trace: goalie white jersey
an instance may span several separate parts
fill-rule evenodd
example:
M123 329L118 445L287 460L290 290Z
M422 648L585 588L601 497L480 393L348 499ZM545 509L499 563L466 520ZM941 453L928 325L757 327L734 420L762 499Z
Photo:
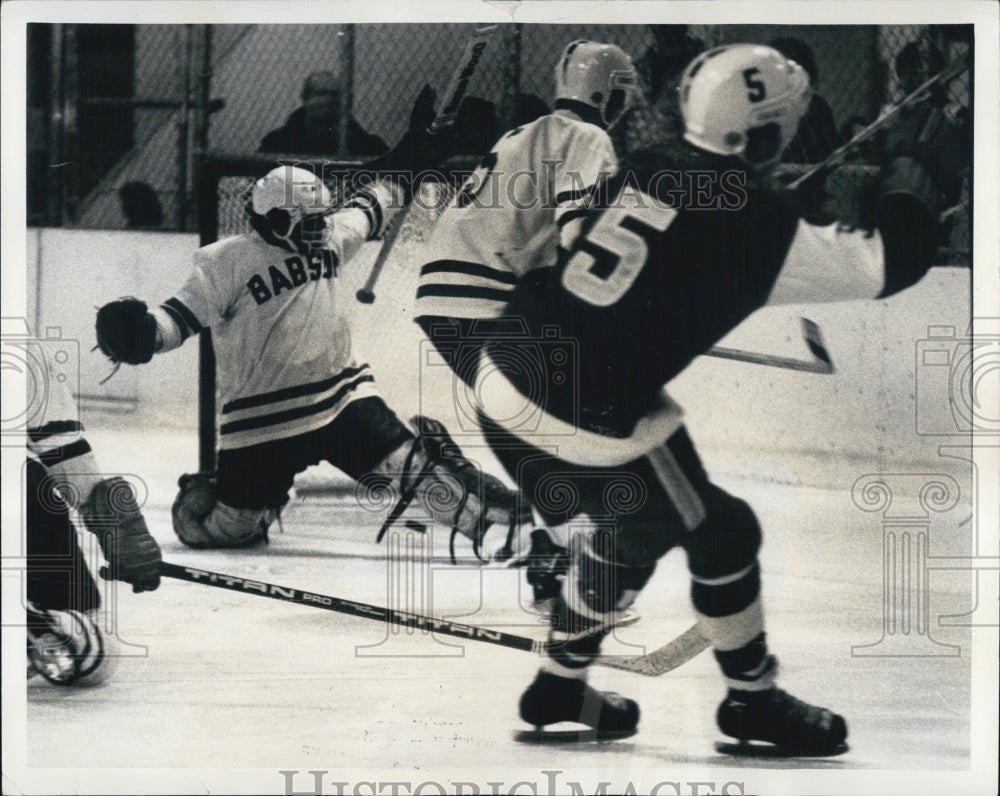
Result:
M302 434L326 426L350 401L377 394L370 366L354 359L350 330L335 281L339 267L353 256L373 231L372 213L360 208L344 208L327 218L326 248L305 255L267 243L256 231L227 238L196 251L194 271L179 291L153 312L165 341L163 351L180 344L188 336L210 327L217 364L217 397L219 408L219 449L234 449ZM380 190L377 195L386 220L392 215L388 191Z
M567 110L559 110L506 133L488 153L439 219L425 255L417 293L416 317L488 318L501 316L517 280L530 270L556 264L558 246L568 247L578 234L581 212L598 182L611 176L618 165L608 133Z

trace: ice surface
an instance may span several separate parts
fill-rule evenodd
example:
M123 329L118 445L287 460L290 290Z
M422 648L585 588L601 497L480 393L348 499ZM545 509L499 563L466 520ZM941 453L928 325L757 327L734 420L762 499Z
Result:
M859 512L845 492L745 481L726 485L756 506L767 532L761 556L769 639L783 666L783 684L796 694L840 710L849 720L851 750L846 756L819 761L731 758L715 752L714 712L723 688L709 652L657 680L597 667L593 683L636 697L643 711L639 734L622 742L558 747L518 743L517 699L539 663L533 655L490 645L407 632L391 633L383 623L167 579L155 593L134 595L124 587L109 595L122 657L113 680L94 690L55 689L35 679L28 685L27 746L30 766L86 770L98 768L178 769L163 780L185 789L185 769L263 769L260 790L284 792L283 770L300 770L295 788L312 790L310 770L326 770L325 781L440 781L530 780L545 783L544 770L561 770L560 782L632 781L647 789L691 769L710 771L717 781L756 780L742 770L962 769L970 763L970 632L961 628L932 628L936 641L961 647L958 657L910 658L851 657L852 646L875 642L882 635L881 527L877 519ZM350 495L297 497L283 515L284 533L273 529L270 546L249 552L185 550L169 529L169 489L152 488L145 513L168 561L382 605L388 604L389 577L406 578L408 570L387 560L388 545L373 545L378 518L357 507ZM449 568L443 533L435 532L431 559L409 572L412 582L425 578L425 599L394 605L542 638L540 618L524 609L518 572ZM661 645L691 624L683 555L670 553L637 603L641 621L618 631L610 646ZM953 573L931 581L931 616L970 608L969 573ZM955 543L957 513L934 529L937 550ZM158 471L150 480L170 484Z

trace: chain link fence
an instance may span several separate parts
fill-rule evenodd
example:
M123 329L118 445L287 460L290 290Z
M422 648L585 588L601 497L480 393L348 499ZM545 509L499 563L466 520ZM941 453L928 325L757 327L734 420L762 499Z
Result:
M29 31L29 173L67 162L53 196L28 198L31 222L95 228L139 227L184 230L196 229L194 204L197 155L204 150L244 154L258 152L266 136L276 130L283 145L300 140L309 104L303 90L308 76L320 71L336 90L326 92L325 150L301 153L344 161L363 159L384 145L393 146L407 127L411 105L425 82L442 91L474 24L246 25L33 25ZM484 153L501 132L553 105L553 65L564 44L578 37L615 43L632 55L641 74L647 101L618 132L617 144L625 150L679 132L674 87L683 67L698 51L725 43L748 41L773 44L803 64L811 74L818 97L786 157L794 162L815 163L867 124L918 80L971 50L971 26L553 25L501 25L469 88L468 117L461 121L463 155ZM942 106L945 124L953 126L960 142L971 141L971 74L966 71L949 85ZM968 249L968 214L953 213L952 247ZM967 186L950 187L948 199L955 206L967 198ZM861 162L876 162L880 152L870 146L857 153Z

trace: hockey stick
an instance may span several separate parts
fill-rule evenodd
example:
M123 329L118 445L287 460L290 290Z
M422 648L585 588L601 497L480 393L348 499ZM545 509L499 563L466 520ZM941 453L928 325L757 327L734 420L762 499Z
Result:
M356 298L360 303L370 304L374 302L375 298L374 288L402 227L407 213L407 208L403 208L384 235L380 249L367 280L362 288L356 292Z
M424 615L406 612L369 604L191 567L164 562L160 562L160 574L166 577L331 611L471 640L480 641L540 655L565 642L550 642ZM596 663L649 676L658 676L679 667L708 647L695 625L680 636L657 650L642 656L597 658ZM610 628L605 626L592 631L596 633L609 632Z
M942 86L956 77L968 68L968 55L963 55L954 61L938 74L930 78L887 110L884 114L856 134L852 139L835 150L822 162L814 166L785 186L787 190L795 190L808 181L833 170L841 164L847 156L862 143L869 139L897 118L903 111L930 99L930 90L938 86Z
M803 317L801 318L804 339L814 358L807 360L795 359L716 346L706 351L705 355L721 358L811 373L831 374L836 371L823 341L822 334L817 324Z
M451 77L443 97L443 105L429 126L428 131L431 135L437 134L451 127L457 118L458 110L465 95L470 81L492 34L496 29L496 24L476 29L472 36L466 44L458 64ZM362 303L371 304L375 299L374 289L406 217L409 205L400 211L393 224L384 236L382 246L366 282L356 293L357 300Z

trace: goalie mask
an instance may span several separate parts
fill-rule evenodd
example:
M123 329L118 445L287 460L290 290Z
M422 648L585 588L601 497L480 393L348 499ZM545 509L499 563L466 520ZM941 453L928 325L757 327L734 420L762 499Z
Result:
M760 167L775 163L796 134L799 123L808 108L811 97L808 75L802 67L772 48L758 45L737 44L718 47L701 54L688 65L680 81L679 102L685 126L684 138L700 149L720 155L737 156L750 165Z
M247 206L252 226L267 242L295 251L305 253L323 248L326 234L326 218L332 210L332 199L329 191L318 176L304 169L284 164L276 168L254 183Z
M610 129L635 102L638 82L637 74L630 57L618 46L577 39L565 47L555 69L556 100L569 100L581 103L596 110L605 129Z

